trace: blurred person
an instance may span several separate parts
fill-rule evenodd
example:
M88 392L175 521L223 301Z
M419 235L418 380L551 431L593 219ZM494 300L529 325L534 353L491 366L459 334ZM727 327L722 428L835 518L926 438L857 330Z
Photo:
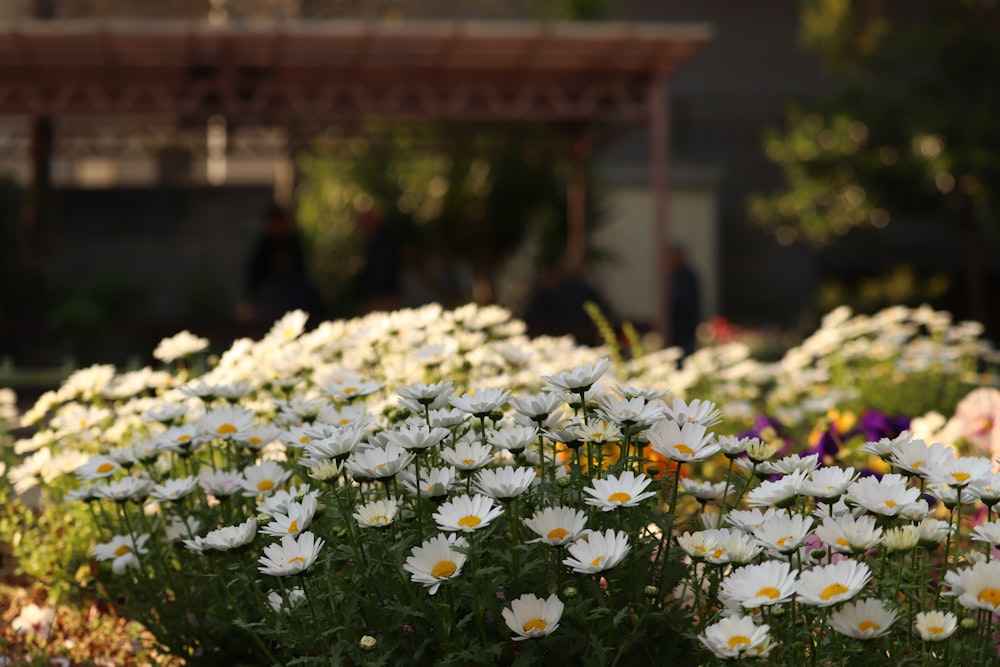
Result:
M302 239L296 230L288 211L282 207L272 204L266 211L263 230L254 243L246 273L244 300L239 306L237 312L238 319L245 322L254 321L266 324L272 322L291 310L300 309L315 315L320 309L320 302L317 290L309 276Z
M610 323L615 321L607 302L598 289L586 278L582 267L568 260L544 267L540 275L537 284L525 303L522 314L530 336L548 335L552 336L571 335L580 343L588 345L597 345L602 343L598 329L583 306L588 302L594 302Z
M667 252L667 262L670 274L670 345L681 347L686 355L692 353L696 345L696 332L700 319L700 282L698 276L689 264L686 251L682 246L674 245Z
M400 253L398 245L381 213L374 207L360 213L358 219L360 233L363 245L363 265L361 271L354 277L354 291L360 311L366 313L378 310L393 310L399 306L400 273Z

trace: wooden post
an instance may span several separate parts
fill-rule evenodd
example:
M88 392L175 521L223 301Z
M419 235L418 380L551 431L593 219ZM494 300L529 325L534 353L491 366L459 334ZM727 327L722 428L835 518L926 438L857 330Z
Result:
M574 127L570 147L569 177L567 187L567 238L566 259L570 266L581 268L585 266L587 246L586 204L587 196L587 171L590 154L590 144L586 126L582 124Z
M650 83L649 95L650 173L653 210L653 242L654 282L653 291L656 312L655 329L662 337L664 346L671 344L671 278L667 255L671 237L671 232L668 205L668 191L669 187L668 168L669 138L668 128L669 122L668 114L666 77L654 75Z

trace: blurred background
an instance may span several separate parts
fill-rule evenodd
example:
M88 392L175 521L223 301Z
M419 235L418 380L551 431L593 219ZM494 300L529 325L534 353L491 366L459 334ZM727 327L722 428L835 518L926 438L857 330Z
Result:
M223 347L237 336L258 335L287 308L307 307L315 321L431 302L454 306L471 301L498 303L527 318L533 333L573 333L586 342L594 331L571 311L552 321L553 304L597 300L610 318L655 332L668 302L687 305L668 319L697 324L699 341L743 338L774 354L813 329L822 314L843 302L864 313L892 304L929 304L984 323L994 341L1000 324L1000 264L997 198L1000 194L1000 14L994 1L880 0L465 0L3 0L0 4L0 386L49 382L64 369L95 362L146 364L158 340L186 328ZM650 64L666 81L652 91L670 129L664 139L645 118L570 120L552 117L438 119L398 113L375 113L355 100L354 114L296 113L296 107L235 117L209 86L195 103L135 98L76 82L77 57L97 65L111 91L130 35L175 34L171 52L189 92L221 80L250 107L262 98L267 63L278 56L246 53L248 43L295 51L294 39L360 39L340 70L345 88L383 27L428 26L428 49L444 54L480 21L559 27L568 21L626 32L629 26L677 26L699 36L669 64ZM678 272L661 241L682 250L687 273ZM656 140L662 139L667 176L655 174ZM489 106L489 92L472 92L464 104ZM657 213L656 192L669 184L665 213ZM660 331L672 342L683 342L684 331ZM517 79L516 60L503 76ZM669 220L667 237L655 226Z

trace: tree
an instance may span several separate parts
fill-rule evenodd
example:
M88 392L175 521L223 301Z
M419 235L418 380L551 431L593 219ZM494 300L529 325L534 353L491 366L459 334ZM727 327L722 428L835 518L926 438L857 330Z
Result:
M765 138L766 155L783 169L788 187L778 192L750 198L749 216L785 243L798 241L822 246L857 228L883 228L895 219L935 219L942 224L942 233L961 233L965 239L967 300L971 316L982 320L986 311L985 283L985 237L1000 226L1000 81L1000 11L997 0L800 0L802 33L805 43L821 53L837 87L832 96L812 109L794 108L788 112L783 129L770 131Z

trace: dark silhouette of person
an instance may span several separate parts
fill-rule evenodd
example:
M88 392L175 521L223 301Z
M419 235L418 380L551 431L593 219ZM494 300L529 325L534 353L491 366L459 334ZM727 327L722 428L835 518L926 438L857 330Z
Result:
M602 294L585 276L582 268L570 262L561 262L544 268L534 289L526 301L522 314L530 336L548 335L552 336L571 335L580 343L587 345L596 345L602 343L598 329L584 308L587 302L594 302L606 319L613 322L613 314Z
M397 242L382 215L375 207L360 213L358 217L359 229L363 244L364 262L360 272L354 276L354 291L360 311L366 313L378 310L392 310L399 306L400 274L400 252Z
M291 310L300 309L315 315L320 309L320 302L317 290L310 278L302 240L295 227L289 214L282 206L270 205L266 212L264 230L253 246L246 275L244 302L240 304L237 314L240 320L264 323L272 322Z
M681 347L686 355L692 353L696 345L696 330L700 320L700 285L698 276L688 263L687 254L684 248L679 246L672 246L668 252L667 260L670 273L670 344Z

